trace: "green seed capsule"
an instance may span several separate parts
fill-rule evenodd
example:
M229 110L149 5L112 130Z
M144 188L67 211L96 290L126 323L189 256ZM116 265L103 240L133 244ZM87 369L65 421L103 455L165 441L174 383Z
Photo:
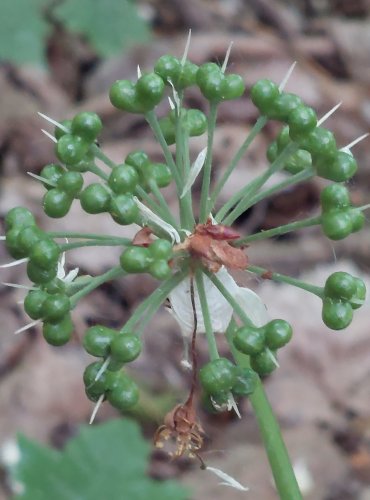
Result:
M290 138L294 141L298 141L313 131L317 124L317 117L315 111L311 108L302 104L303 105L298 106L290 113L288 117L289 131Z
M326 281L324 289L325 296L335 299L349 300L356 294L357 284L355 278L347 272L336 272L331 274Z
M331 180L335 182L344 182L352 178L355 174L357 170L358 166L356 161L352 155L341 151L337 151L335 159L327 159L324 157L320 162L320 158L317 162L316 165L317 174L322 177Z
M89 145L84 139L78 136L70 134L64 134L58 141L56 147L56 153L59 159L64 163L68 165L74 165L81 161L85 155L88 151Z
M353 279L355 280L356 286L356 290L354 296L351 298L350 303L353 310L360 308L363 304L366 298L366 286L363 280L359 278L355 277Z
M114 389L110 390L107 394L107 398L110 404L121 411L126 411L132 409L137 403L139 399L139 390L135 382L127 377L120 380L117 384Z
M121 266L126 272L131 273L142 273L147 272L150 265L152 261L152 257L150 252L148 248L136 246L132 246L127 248L122 254L120 258L120 262Z
M334 330L340 330L346 328L351 323L353 316L353 311L352 307L350 303L346 301L336 300L329 298L324 298L323 302L322 315L323 322L330 328Z
M94 142L96 138L102 130L102 123L100 117L96 113L90 112L80 112L73 118L71 126L72 134L79 136L89 143Z
M94 362L87 366L83 374L83 379L87 394L90 400L90 395L97 398L105 393L107 385L108 378L108 374L106 371L102 373L97 381L96 378L98 374L102 367L103 362Z
M52 323L44 322L43 329L43 335L46 341L50 344L54 346L60 346L66 344L70 340L74 327L70 315L66 315L64 319L57 323Z
M65 216L69 211L73 202L73 198L68 193L63 190L57 188L53 188L47 191L43 199L43 208L46 214L47 215L52 218L61 218Z
M34 283L42 285L48 283L56 277L57 273L57 266L48 268L48 269L37 267L31 260L27 264L27 274L29 279Z
M346 238L352 231L352 219L349 210L338 210L329 212L322 215L321 225L324 233L329 239L336 240L340 240Z
M251 91L251 99L253 103L259 110L263 115L267 115L272 108L275 101L280 94L278 86L270 80L263 79L258 81L252 86Z
M165 85L163 80L160 76L153 72L151 73L145 74L138 79L136 86L137 97L142 106L145 108L145 111L149 111L153 109L162 99L164 91Z
M134 192L139 182L139 176L135 167L126 164L122 164L113 168L110 176L108 180L108 184L114 193L119 194L125 194Z
M155 278L162 281L170 277L172 273L172 271L166 260L156 260L150 265L149 269L149 273Z
M230 391L236 381L236 374L235 365L225 358L219 358L208 363L201 368L199 375L200 381L203 388L208 394L216 394L223 391Z
M302 101L300 97L294 94L282 92L276 97L270 107L266 111L266 115L271 119L278 120L284 122L288 122L289 117L293 111L297 108L302 105Z
M30 318L35 320L43 318L43 305L45 301L48 297L48 295L45 291L41 290L32 290L27 293L24 302L24 309L26 313L30 316Z
M252 356L250 360L251 368L261 376L267 375L273 372L277 368L276 359L275 361L276 356L276 352L266 349L255 356Z
M41 229L34 225L34 226L25 227L20 230L19 235L17 239L18 249L25 255L29 255L32 249L41 239L46 238L45 233Z
M235 335L233 342L236 348L241 352L245 354L251 355L255 355L261 352L264 348L265 343L265 339L264 330L256 327L245 326L238 329Z
M6 236L5 245L8 252L14 259L18 259L25 258L28 254L28 252L19 247L18 239L21 232L23 228L20 225L19 227L15 227L7 231Z
M266 346L272 350L279 349L285 345L291 340L293 332L291 325L287 321L279 319L276 319L269 322L265 327L265 332Z
M128 225L136 221L139 215L139 209L133 198L133 196L129 194L122 194L111 197L111 199L109 211L114 221L122 225Z
M109 192L106 187L99 183L93 183L88 186L81 192L80 199L81 206L87 213L92 214L96 214L105 212L109 211L111 196Z
M173 249L172 243L167 240L159 238L149 245L149 250L152 256L155 260L164 259L164 260L168 260L172 257Z
M158 60L154 66L154 70L168 85L170 81L175 83L181 70L181 64L178 58L171 55L162 55Z
M128 363L133 361L141 354L142 344L138 336L130 333L122 333L117 335L116 335L111 344L111 353L113 360L115 360L124 363Z
M48 269L53 267L56 265L61 251L59 245L49 238L45 238L36 243L32 249L30 253L30 259L33 264L38 267L42 269Z
M68 296L64 294L59 293L57 294L49 295L45 300L42 307L43 318L48 322L53 323L62 321L65 316L68 315L71 308L71 304L70 300Z
M238 366L236 373L236 381L232 388L233 394L238 397L247 396L253 393L257 387L258 381L258 377L257 373L253 370L249 368L243 368Z
M54 186L55 187L56 186L59 179L63 174L66 171L60 165L54 164L49 164L44 167L43 168L40 173L40 176L51 182L52 184L47 183L43 183L44 187L49 190L50 189Z
M8 211L5 217L5 224L6 232L13 228L17 228L24 227L36 224L35 219L32 213L27 209L23 207L15 207Z
M94 356L101 357L107 357L110 353L110 349L111 343L116 335L115 331L111 329L101 325L95 325L87 329L84 336L83 341L83 346L86 351L90 354Z
M75 198L80 192L83 186L83 178L81 173L74 171L70 171L64 173L59 179L57 183L57 188L58 188L66 192L71 198Z
M337 184L331 184L323 189L320 195L320 199L322 210L326 212L335 209L342 209L350 206L350 198L348 190L345 186Z
M67 131L64 130L58 126L55 127L54 132L54 137L58 140L64 135L71 132L71 125L72 121L70 120L61 120L63 121L59 122Z

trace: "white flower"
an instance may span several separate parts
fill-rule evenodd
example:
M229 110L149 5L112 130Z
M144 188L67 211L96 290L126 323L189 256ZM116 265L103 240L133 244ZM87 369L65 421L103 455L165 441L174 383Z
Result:
M224 266L215 275L222 283L243 309L253 323L258 327L263 326L269 320L266 307L257 294L248 288L241 287L240 288ZM190 293L190 277L186 277L169 295L171 307L169 311L174 317L179 324L183 336L188 337L192 334L193 328L193 312ZM214 284L210 281L208 277L204 276L204 284L212 325L213 331L223 333L225 332L230 322L233 312L233 308ZM195 308L197 319L197 333L205 333L204 321L198 291L194 281L194 296Z

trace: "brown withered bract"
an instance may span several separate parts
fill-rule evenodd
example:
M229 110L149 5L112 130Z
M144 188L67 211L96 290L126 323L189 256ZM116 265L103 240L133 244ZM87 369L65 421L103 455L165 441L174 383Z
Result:
M148 247L154 240L152 237L152 229L148 227L144 227L138 231L135 235L132 241L132 245L137 246Z
M192 402L192 397L184 404L175 406L166 416L164 420L164 424L156 431L154 438L154 443L157 448L164 448L164 442L174 441L175 447L174 452L168 452L174 458L178 458L182 456L187 455L191 458L197 457L201 460L198 454L198 450L200 450L203 444L203 436L204 432L200 424L196 420L196 414Z
M242 248L233 247L229 242L241 236L231 228L220 224L213 225L209 219L206 224L198 224L195 228L194 233L189 236L184 242L177 246L178 249L183 249L188 250L193 257L199 258L207 269L212 272L217 272L223 265L231 269L245 269L248 264L248 259Z

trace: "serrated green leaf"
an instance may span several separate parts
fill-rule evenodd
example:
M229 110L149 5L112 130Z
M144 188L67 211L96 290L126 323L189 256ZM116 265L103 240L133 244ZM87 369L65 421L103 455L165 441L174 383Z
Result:
M108 56L119 52L131 44L148 39L149 31L145 21L139 17L135 5L129 0L67 0L55 10L56 14L66 27L72 31L85 35L100 56Z
M42 13L42 9L48 0L1 0L0 28L0 59L17 63L23 63L27 62L41 64L45 63L44 52L44 43L49 27L43 18Z
M174 481L158 482L146 477L146 471L148 466L149 446L142 437L137 424L128 420L116 420L93 427L84 426L76 437L70 441L62 452L41 446L22 436L18 440L21 460L10 470L14 481L23 485L24 492L16 496L17 500L125 500L185 500L187 496L185 490Z

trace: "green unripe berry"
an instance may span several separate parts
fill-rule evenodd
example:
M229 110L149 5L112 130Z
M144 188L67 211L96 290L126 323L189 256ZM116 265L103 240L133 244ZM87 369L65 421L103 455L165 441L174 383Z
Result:
M360 308L363 304L366 298L366 286L363 280L359 278L355 277L352 278L355 280L356 286L356 290L354 296L351 298L350 303L351 305L353 310Z
M70 340L74 327L70 315L66 315L64 319L57 323L52 323L44 322L43 327L43 335L46 341L50 344L54 346L60 346L66 344Z
M264 79L258 81L252 86L251 91L251 99L253 103L259 110L263 115L267 115L269 111L272 107L275 101L280 94L278 86L270 80Z
M266 346L272 350L275 350L280 348L287 344L292 338L293 332L291 325L287 321L279 319L276 319L269 322L265 327L265 334Z
M260 353L250 358L250 362L251 368L261 376L267 375L273 372L277 367L276 361L273 359L276 357L276 353L267 349L265 349Z
M98 397L105 393L107 387L108 381L108 374L106 371L102 373L98 380L95 380L99 372L102 367L103 362L93 362L86 367L83 374L83 379L87 394L90 400L90 395L94 397Z
M55 187L56 186L59 179L63 174L66 171L60 165L56 164L49 164L45 166L44 166L40 173L40 176L51 182L52 184L47 183L43 183L44 187L49 190L50 189L54 186Z
M170 277L172 273L172 271L166 260L156 260L150 265L149 269L149 273L155 278L162 281Z
M359 209L354 208L348 211L352 222L352 232L356 232L362 229L365 223L365 216L361 210Z
M320 198L321 205L324 212L329 211L335 209L340 209L345 208L350 206L350 198L348 190L345 186L338 184L332 184L327 186L321 191Z
M149 158L147 154L143 151L141 150L137 150L132 152L126 157L125 162L125 163L134 167L139 171L140 171L144 168L143 167L149 163Z
M302 105L302 101L300 97L294 94L282 92L276 97L265 113L269 118L287 123L290 115L295 109Z
M35 320L43 318L43 305L45 301L48 297L48 295L45 291L41 290L32 290L27 293L24 302L24 308L25 312L29 315L31 319Z
M120 380L113 389L107 392L107 398L110 404L121 411L126 411L132 409L137 403L139 399L139 390L135 382L127 377Z
M149 111L153 109L162 99L164 91L165 85L163 80L160 76L153 72L144 75L139 78L136 85L136 90L138 97L139 102L145 107L145 111Z
M68 193L61 189L57 188L53 188L45 193L43 200L43 207L45 214L52 218L61 218L65 216L69 211L73 202L73 198Z
M355 278L347 272L336 272L331 274L326 281L324 289L325 296L335 299L349 300L356 294L357 284Z
M318 159L316 166L317 174L322 177L331 180L335 182L344 182L352 178L355 174L357 170L357 163L353 156L343 151L337 151L335 159L329 159L323 158L322 160Z
M121 194L132 193L134 192L139 181L139 176L136 170L133 166L125 164L121 164L113 168L108 180L108 184L112 191L117 194Z
M198 67L197 65L187 60L181 68L179 73L177 77L173 83L177 90L182 90L191 86L195 84L196 82Z
M298 140L308 134L316 127L317 123L317 116L314 110L311 108L302 104L298 106L291 112L290 112L288 117L289 131L290 138L294 141Z
M33 226L29 226L22 228L19 233L17 240L18 248L24 255L29 255L32 249L37 242L46 237L45 233L39 228L34 225Z
M92 112L80 112L73 118L71 126L71 130L73 135L79 136L89 143L94 142L96 138L102 130L102 123L100 117L96 113Z
M323 322L330 328L334 330L340 330L345 328L351 323L353 316L353 311L352 307L350 303L346 301L336 300L329 298L324 298L323 302L322 315Z
M129 194L123 194L119 195L114 195L111 199L109 210L110 213L115 222L122 225L128 225L136 221L139 215L139 209L133 198L133 196Z
M335 240L340 240L346 238L352 231L352 218L349 210L338 210L336 211L331 211L322 215L321 223L322 229L324 233L329 239Z
M243 326L237 330L233 342L236 348L242 353L250 355L254 355L260 353L264 348L265 343L265 339L264 330L259 328L247 326Z
M57 183L57 188L62 190L66 192L72 199L77 196L81 190L83 186L83 178L81 173L74 171L70 171L64 173L59 179Z
M225 391L230 391L236 381L236 369L232 362L225 358L219 358L208 363L201 368L199 375L200 381L203 388L208 394L216 394Z
M49 295L45 300L42 307L43 318L48 322L52 323L56 322L60 322L69 312L71 308L71 303L69 298L66 294L56 293L58 294Z
M142 273L147 272L150 265L152 261L152 257L148 248L136 246L131 246L126 249L122 254L120 258L120 262L121 266L126 272L131 273Z
M154 180L159 188L164 188L168 186L171 182L172 180L172 175L170 170L168 166L162 163L154 163L152 164L151 165L151 173Z
M159 58L154 66L154 71L162 78L164 82L169 83L170 80L173 83L175 83L181 70L181 64L179 60L175 57L171 55L164 55Z
M248 396L254 392L257 386L258 382L258 377L257 373L253 370L249 368L243 368L239 366L236 369L236 381L233 386L232 389L233 394L238 397Z
M45 268L41 268L36 265L30 260L27 264L27 274L29 279L34 283L42 285L48 283L56 277L57 273L57 266L46 269Z
M21 232L23 228L20 225L19 227L15 227L7 231L6 236L5 245L8 252L14 259L20 259L26 257L28 252L27 252L19 247L18 239Z
M59 245L49 238L45 238L37 242L32 249L30 253L30 259L33 264L38 267L42 269L48 269L56 265L61 251Z
M116 335L111 344L111 355L113 359L123 363L128 363L133 361L140 355L142 347L142 343L138 336L131 333L121 333Z
M115 331L111 329L101 325L94 325L86 330L83 340L83 346L86 351L90 354L94 356L101 357L107 357L110 353L110 349L111 343L116 335Z
M23 207L15 207L8 211L5 217L5 226L6 232L13 228L17 228L35 225L35 219L32 213L27 209Z
M172 243L167 240L161 238L157 238L154 242L150 244L149 249L150 253L155 260L163 259L167 261L168 260L172 257L173 250L173 246Z
M134 113L139 113L146 112L144 108L138 100L137 98L136 87L134 83L128 80L118 80L110 87L109 97L111 102L113 106L119 109Z
M306 136L299 142L301 148L309 151L312 157L314 163L323 161L332 160L337 156L337 150L335 138L332 132L322 127L316 127Z
M87 213L92 214L96 214L106 212L108 211L110 206L111 196L107 188L99 183L93 183L88 186L81 192L80 199L81 206Z
M243 79L240 75L236 74L229 74L224 77L224 82L222 88L222 98L228 100L235 99L240 97L244 94L245 90L245 84Z
M190 137L203 135L202 134L206 131L207 127L207 119L204 113L197 109L188 109L186 116L186 124Z
M74 165L81 161L87 152L89 145L84 139L79 136L74 135L70 134L64 134L58 141L56 147L56 153L59 160L68 165Z
M65 282L58 278L54 278L54 279L47 283L43 286L43 290L44 290L49 294L64 293L66 290L66 286Z

